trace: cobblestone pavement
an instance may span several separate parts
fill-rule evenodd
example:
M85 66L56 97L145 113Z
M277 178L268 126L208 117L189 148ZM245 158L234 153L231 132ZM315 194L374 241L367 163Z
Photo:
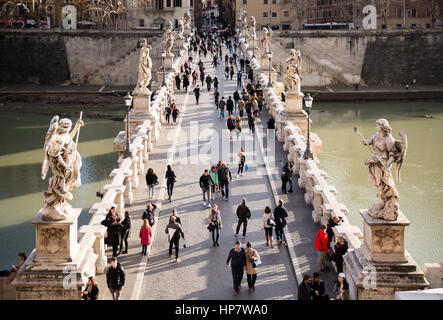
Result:
M312 221L310 208L305 204L302 191L294 185L294 194L282 195L289 212L287 237L291 237L297 257L291 257L286 246L270 248L265 245L264 231L261 230L263 210L268 205L274 208L273 188L281 194L279 173L268 179L257 142L248 130L247 117L243 117L243 131L239 140L234 136L231 142L226 127L227 114L221 120L214 104L213 89L209 93L199 80L202 95L197 106L191 86L188 92L176 91L177 102L181 115L177 125L164 124L161 129L161 135L149 157L148 167L153 167L160 179L160 185L156 187L154 203L160 208L157 212L158 220L154 227L154 240L148 251L148 256L142 256L138 233L141 223L141 215L147 204L147 188L144 181L144 176L140 176L140 187L134 190L134 203L126 207L132 214L132 229L129 241L129 253L118 257L128 274L120 299L207 299L211 300L230 299L297 299L297 280L304 272L312 274L315 269L316 254L313 248L315 236L318 228ZM211 234L207 231L209 209L202 205L202 194L198 182L200 175L220 159L228 163L233 175L233 181L230 186L230 196L228 201L221 199L221 195L217 192L215 202L220 208L223 225L220 236L220 247L213 248ZM259 268L255 292L249 292L245 274L239 296L234 298L231 271L226 265L227 255L237 239L241 240L244 246L249 241L261 256L262 264ZM186 241L180 240L180 262L167 258L169 244L164 230L173 208L177 209L181 218ZM216 74L220 81L220 93L226 100L236 89L236 79L224 80L224 62L216 69L210 65L210 54L203 60L207 73ZM246 239L234 235L237 223L236 210L242 198L246 198L253 216L248 224ZM171 204L167 199L164 177L167 162L173 159L172 165L177 177ZM235 156L241 147L245 147L249 170L245 175L237 178L237 160ZM280 163L286 156L281 144L276 142L276 173L280 171ZM258 137L266 136L265 130L267 115L266 110L257 122ZM105 278L102 274L98 279L101 290L100 299L112 299L106 287ZM328 272L326 279L327 292L332 286L333 272ZM298 276L294 271L293 262L297 268ZM109 248L107 254L111 256Z

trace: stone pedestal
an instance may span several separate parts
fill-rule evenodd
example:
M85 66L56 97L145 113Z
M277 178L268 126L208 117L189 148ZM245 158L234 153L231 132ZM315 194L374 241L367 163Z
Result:
M166 56L164 62L166 64L164 64L166 72L167 74L168 72L168 70L173 70L174 55L170 56Z
M176 38L178 39L175 39L173 50L178 52L183 49L184 49L184 39Z
M308 119L307 113L303 109L303 102L304 94L300 92L301 93L288 93L285 95L286 99L285 106L286 109L285 118L292 121L294 125L300 128L303 136L307 137L307 133ZM310 121L312 125L312 120L310 120Z
M367 210L359 210L364 220L364 241L360 248L349 251L344 257L345 263L345 272L349 286L349 291L351 299L367 300L395 300L395 291L402 291L419 290L427 288L429 285L424 276L424 274L412 257L405 249L404 241L405 235L405 228L410 223L404 214L400 212L396 221L389 221L373 218L368 214Z
M59 221L43 221L41 209L32 222L36 229L36 247L25 262L12 284L16 287L17 300L79 300L81 296L81 288L88 276L95 275L95 265L98 257L93 251L93 244L95 240L95 235L91 234L82 239L82 247L77 241L78 236L77 221L82 209L72 209L73 213L65 220Z
M151 111L151 95L146 95L142 96L133 96L133 108L129 113L129 127L130 137L137 132L137 126L142 125L145 120L154 120L155 118L154 114ZM124 122L126 127L127 118L125 116Z

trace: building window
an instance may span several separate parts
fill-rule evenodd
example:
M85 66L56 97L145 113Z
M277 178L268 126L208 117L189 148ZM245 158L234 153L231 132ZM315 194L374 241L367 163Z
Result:
M193 0L190 0L190 6L193 7Z
M247 4L247 0L243 0L243 4L246 5Z
M417 15L417 10L416 9L412 9L412 14L411 12L412 16L412 17L416 17Z
M272 4L276 4L277 3L276 0L272 0Z
M277 12L272 12L272 17L277 17Z
M284 17L289 17L289 11L284 11L283 14Z
M268 12L263 12L263 17L266 18L268 17Z
M171 0L166 0L166 7L171 7Z
M140 19L139 22L139 27L144 27L144 19Z
M266 5L268 4L268 0L263 0L263 4Z
M428 29L431 28L431 24L426 24L426 28Z
M182 5L182 0L174 0L174 6L177 7L181 7Z

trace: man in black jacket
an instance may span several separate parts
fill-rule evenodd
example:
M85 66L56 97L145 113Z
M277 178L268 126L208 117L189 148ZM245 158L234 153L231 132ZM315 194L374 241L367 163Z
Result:
M118 262L116 257L111 258L111 265L108 269L106 273L107 286L111 292L114 301L115 300L119 300L121 290L125 283L125 273L124 269L119 262Z
M232 182L232 175L230 170L226 165L224 162L218 172L221 192L223 198L227 201L229 196L229 183Z
M241 242L236 240L235 248L230 249L229 255L227 259L227 266L229 269L229 264L231 261L231 270L233 278L234 295L237 296L239 292L239 288L241 287L241 282L243 277L244 271L246 268L246 255L245 250L241 246Z
M198 84L196 88L194 88L194 92L197 106L199 104L200 90L200 88Z
M228 111L228 115L232 115L233 114L234 104L232 99L230 95L226 103L226 110Z
M246 200L244 197L242 200L242 204L241 204L237 207L237 211L238 223L236 230L236 236L238 236L239 231L242 224L243 224L243 238L245 238L246 234L248 220L251 216L251 212L249 208L246 204Z
M147 209L143 212L142 216L142 220L147 219L151 227L154 225L155 221L155 209L157 208L155 204L153 204L149 201L147 205Z
M181 224L176 221L176 216L171 216L169 222L169 223L166 227L165 231L169 236L169 249L168 258L170 258L172 254L173 245L175 248L176 258L176 262L180 262L180 260L178 256L179 252L179 247L180 235L183 239L185 238L184 233L182 229Z
M299 285L298 290L298 300L304 300L308 301L312 300L312 280L310 276L308 275L304 275L302 283Z
M237 112L238 107L238 103L240 99L240 95L238 89L234 92L233 96L234 102L234 111Z
M114 215L111 219L112 223L108 226L107 233L108 242L111 247L112 245L113 253L113 257L119 256L117 252L118 248L121 243L121 234L123 227L117 220L115 216Z
M288 216L287 210L286 209L283 205L283 200L279 199L278 205L274 210L274 212L273 212L276 225L275 228L276 236L278 245L281 245L282 241L283 229L286 225L287 224L286 219Z
M200 178L199 183L201 190L202 188L203 196L203 205L208 206L206 207L211 208L210 201L210 186L215 184L210 175L209 176L209 172L206 168L203 174ZM206 202L206 195L208 199L207 204Z

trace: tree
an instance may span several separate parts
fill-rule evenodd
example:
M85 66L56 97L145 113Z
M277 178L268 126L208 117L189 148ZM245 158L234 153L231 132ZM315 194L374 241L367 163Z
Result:
M297 23L296 27L298 31L299 30L302 29L307 17L308 0L281 0L280 3L280 7L285 9L289 8L290 14L294 13ZM271 1L273 0L269 0L267 1Z
M391 7L392 1L382 0L376 0L377 9L380 13L383 19L386 28L388 28L388 17L392 16L391 15Z
M86 10L90 13L94 12L98 12L102 19L102 26L109 24L113 25L116 30L118 26L118 19L123 17L127 12L127 8L122 1L118 0L91 0L90 4L87 6Z
M53 11L57 0L33 0L31 4L31 2L27 2L20 0L8 0L3 6L0 15L3 16L8 16L9 19L31 17L36 22L36 27L40 28L40 21L45 20L49 13ZM20 16L19 11L21 7L24 11L24 15Z

